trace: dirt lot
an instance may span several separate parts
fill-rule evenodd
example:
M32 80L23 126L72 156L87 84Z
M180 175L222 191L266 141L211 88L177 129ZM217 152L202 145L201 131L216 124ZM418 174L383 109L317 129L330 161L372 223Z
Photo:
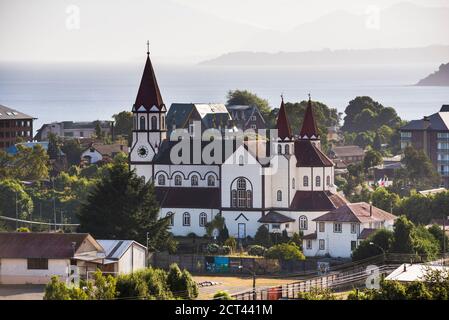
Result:
M237 293L245 291L252 290L252 277L244 276L246 277L206 275L208 276L192 276L196 282L211 281L217 282L221 284L205 287L200 288L199 299L211 299L217 291L222 290L229 292L231 294ZM294 282L300 280L299 278L278 278L256 277L256 286L258 289L280 285L289 283Z
M40 285L0 285L0 300L42 300L44 295L44 286Z

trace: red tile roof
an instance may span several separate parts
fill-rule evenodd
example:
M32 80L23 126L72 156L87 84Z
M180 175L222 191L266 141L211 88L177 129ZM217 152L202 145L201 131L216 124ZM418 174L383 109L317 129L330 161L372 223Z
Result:
M357 203L348 203L336 209L313 220L314 221L326 221L349 222L355 222L359 223L372 222L379 222L389 220L394 220L396 216L374 206L370 210L370 205L365 202L361 202Z
M283 140L287 138L291 139L292 135L292 134L285 108L283 98L282 99L277 119L276 128L278 131L278 137L282 139Z
M312 104L310 99L309 97L308 105L306 109L302 127L300 133L300 138L303 139L317 139L319 138L319 134L312 108Z
M80 246L84 241L89 240L96 244L96 242L88 233L72 233L68 234L60 233L45 233L11 232L0 232L0 258L20 258L24 259L29 258L66 259L71 259L74 255L72 243L75 243L75 253Z
M220 193L218 188L206 187L156 187L155 189L157 198L161 207L170 208L220 208Z
M328 211L333 210L342 206L346 204L348 201L337 194L334 194L328 191L296 191L295 195L289 208L293 210L304 211Z
M333 167L334 163L317 147L315 145L312 141L308 140L296 140L295 143L295 155L297 159L296 167Z
M164 104L162 98L157 82L153 67L148 53L140 85L134 106L133 110L137 110L140 106L144 106L148 112L153 106L155 106L160 110Z

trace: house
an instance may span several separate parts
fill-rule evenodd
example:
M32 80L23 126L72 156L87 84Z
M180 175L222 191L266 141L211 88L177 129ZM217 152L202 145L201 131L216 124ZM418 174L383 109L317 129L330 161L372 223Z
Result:
M171 232L177 236L186 236L191 233L201 236L206 235L206 225L218 215L224 218L230 235L244 242L248 236L253 237L261 225L269 224L270 230L285 229L289 235L300 231L306 234L315 232L315 225L312 220L347 203L346 199L337 193L334 183L334 163L321 150L320 138L310 98L306 109L303 122L298 132L292 132L283 99L281 101L276 123L277 137L269 141L261 139L250 139L239 142L228 137L202 140L189 136L190 119L205 118L210 112L201 113L194 105L178 107L172 104L168 116L157 82L150 58L148 54L135 102L132 107L134 122L130 152L130 168L146 181L154 182L156 195L160 205L160 217L170 216ZM181 138L167 136L167 126L184 129ZM225 107L222 113L225 121L231 119ZM201 125L208 127L209 121L200 120ZM179 151L180 146L186 146L185 150ZM213 154L213 160L206 157ZM205 106L205 111L209 110L210 106ZM181 112L178 120L177 112Z
M304 254L307 256L323 256L328 255L333 257L350 258L353 250L357 247L360 242L364 240L375 231L380 228L384 228L392 230L396 216L389 213L364 202L358 203L348 203L312 220L316 223L315 233L304 236L303 241Z
M330 153L330 157L335 160L341 160L346 166L350 164L359 162L363 161L365 153L363 149L358 146L354 145L348 145L346 146L333 146L329 153Z
M449 105L443 105L440 110L440 111L429 116L425 116L420 120L412 120L406 125L400 128L401 142L401 148L403 149L410 145L419 150L423 150L430 159L435 167L442 177L442 183L445 187L449 187Z
M398 281L404 283L408 283L412 282L417 281L423 282L427 273L429 272L436 271L442 272L447 275L449 272L449 267L447 266L426 264L412 264L404 263L396 269L385 278L385 281Z
M145 247L133 241L125 240L105 240L102 245L90 235L86 233L48 233L26 232L0 232L0 284L47 284L53 275L59 276L63 281L67 281L70 275L74 273L85 279L89 273L98 269L109 272L128 273L145 267L145 255L141 255L147 251Z
M147 248L138 242L131 240L97 240L105 252L105 258L103 261L102 271L108 272L128 274L136 271L145 268L146 264L146 252Z
M120 143L104 144L106 143L92 143L87 149L82 152L81 156L81 160L87 162L87 164L94 164L100 161L109 161L113 159L118 153L123 152L128 153L128 146Z
M106 135L113 135L113 121L99 121L86 122L76 122L70 121L54 122L47 124L42 125L41 129L38 129L34 139L38 141L44 141L48 140L48 135L52 133L61 138L77 138L81 139L86 138L92 138L96 133L96 129L98 124L99 124L101 132Z
M30 116L18 111L2 105L0 105L0 150L5 149L17 143L20 138L23 141L33 141L33 122L36 118Z
M265 129L266 125L265 121L257 106L241 105L231 105L226 107L230 114L232 118L233 124L239 129L243 131L250 129L256 130L257 129Z
M162 125L166 125L170 134L175 129L187 129L190 134L193 134L193 125L195 121L200 121L202 130L214 128L221 130L231 129L233 128L231 115L229 113L224 104L219 104L187 103L173 103L169 109L166 118L166 124L162 122ZM148 125L148 128L152 128L154 123L153 124L153 117ZM165 116L161 118L161 120L165 118Z

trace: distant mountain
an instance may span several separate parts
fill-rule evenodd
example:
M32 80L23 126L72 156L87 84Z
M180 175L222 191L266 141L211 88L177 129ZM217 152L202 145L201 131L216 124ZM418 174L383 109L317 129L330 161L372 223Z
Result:
M225 54L214 59L205 61L199 64L205 65L242 66L270 65L283 66L318 65L336 65L379 64L406 64L435 63L435 61L440 61L449 60L449 46L431 46L419 48L385 49L340 50L330 50L328 49L315 51L270 53L262 52L236 52Z
M426 7L404 2L392 6L378 12L363 14L355 14L341 10L332 12L310 22L301 24L296 27L284 32L268 30L259 32L239 47L241 51L261 51L266 52L319 50L327 48L336 49L355 49L420 47L438 44L449 45L449 38L447 34L449 27L449 7Z
M441 64L438 71L435 72L431 74L417 83L418 86L449 86L449 63L445 64Z

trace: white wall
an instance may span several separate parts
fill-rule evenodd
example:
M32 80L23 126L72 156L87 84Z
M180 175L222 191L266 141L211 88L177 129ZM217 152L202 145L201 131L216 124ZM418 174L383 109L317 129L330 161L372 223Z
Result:
M238 238L238 224L240 223L245 224L246 230L246 236L254 237L260 225L263 225L257 221L262 217L262 211L237 211L238 209L235 211L223 211L221 215L225 218L227 229L228 227L229 235ZM242 213L248 220L248 221L241 215Z
M134 243L133 245L129 247L127 251L123 254L118 263L118 268L117 272L127 274L137 271L137 270L145 268L145 258L146 252L144 248Z
M158 175L165 175L165 186L177 187L191 187L191 179L192 175L198 175L198 187L209 187L207 179L211 175L215 177L215 187L219 187L219 169L218 165L154 165L155 175L155 185L158 186ZM176 186L174 177L179 174L182 178L182 186Z
M192 232L199 236L202 236L206 234L206 228L199 224L200 220L199 219L201 213L206 213L207 217L207 222L212 221L215 215L219 213L219 209L210 209L206 208L202 209L182 208L161 208L160 218L166 217L168 213L174 213L174 222L173 226L170 226L170 230L174 235L179 236L185 236ZM186 212L190 214L190 226L183 226L183 214Z
M97 163L97 162L102 160L103 158L101 154L96 150L91 151L91 149L89 148L82 153L81 158L82 159L87 156L88 157L90 157L90 163L93 164Z
M0 284L44 284L48 283L53 275L59 276L64 281L68 275L70 266L70 259L48 259L48 270L27 270L27 259L0 259Z

